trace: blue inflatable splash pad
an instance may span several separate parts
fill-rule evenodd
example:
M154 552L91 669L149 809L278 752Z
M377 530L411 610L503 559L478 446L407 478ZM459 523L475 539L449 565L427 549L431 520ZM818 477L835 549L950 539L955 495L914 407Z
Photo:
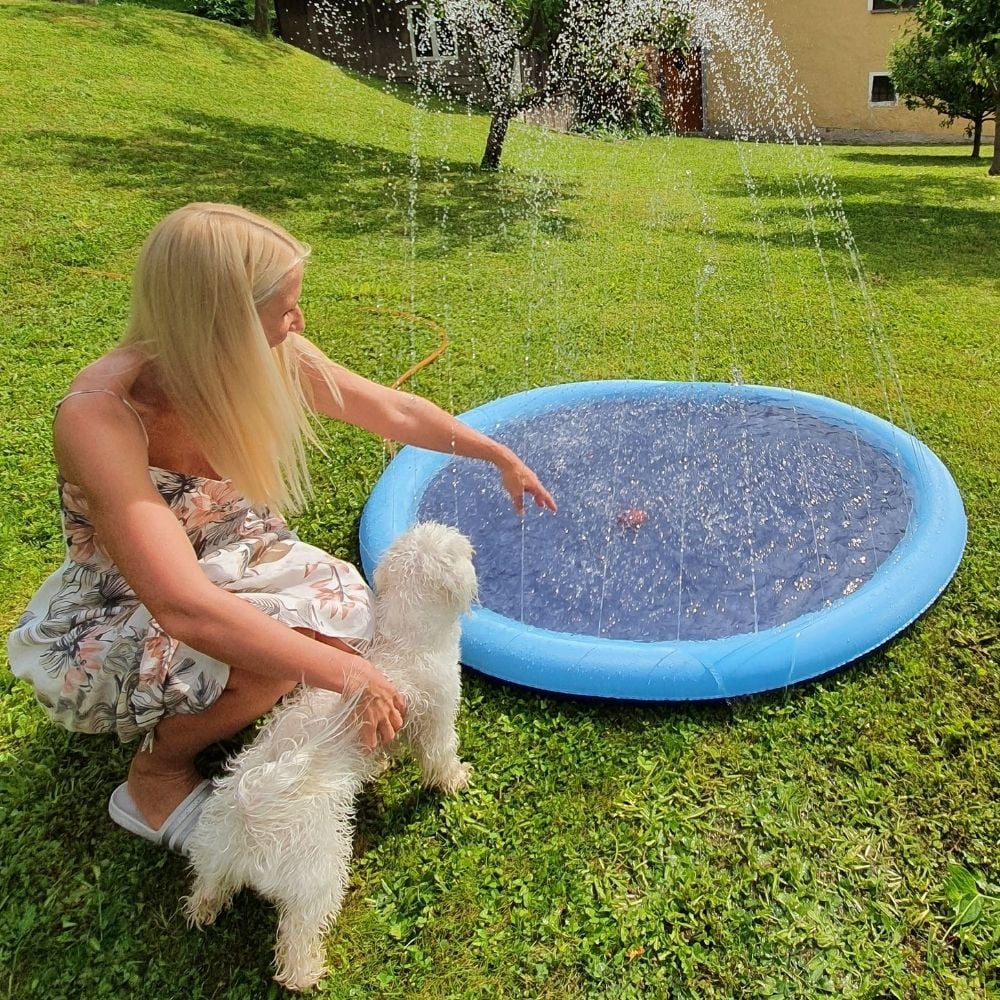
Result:
M459 418L509 445L537 472L560 504L557 516L532 508L518 519L490 465L407 448L390 464L370 497L361 525L362 562L369 579L380 554L394 537L419 520L451 523L473 539L482 604L463 625L463 663L497 678L560 693L634 699L672 700L729 697L781 687L822 674L865 654L900 631L932 603L956 570L965 543L966 521L959 493L943 464L921 442L878 417L830 399L785 389L700 383L609 381L546 387L507 397L471 411Z

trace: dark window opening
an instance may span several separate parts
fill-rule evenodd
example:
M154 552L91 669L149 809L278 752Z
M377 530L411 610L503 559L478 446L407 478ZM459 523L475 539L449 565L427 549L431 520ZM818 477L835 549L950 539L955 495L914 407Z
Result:
M871 78L871 86L870 101L872 104L891 103L896 103L897 97L891 78L887 75L873 74Z
M912 9L917 6L918 0L871 0L871 8L872 12L877 12L894 11L906 9Z
M457 58L458 48L455 32L449 23L437 18L434 23L437 42L437 53L439 58Z

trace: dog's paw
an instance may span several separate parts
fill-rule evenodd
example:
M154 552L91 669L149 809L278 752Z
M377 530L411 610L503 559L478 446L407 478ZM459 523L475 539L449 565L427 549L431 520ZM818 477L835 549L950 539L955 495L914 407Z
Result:
M288 950L283 948L280 940L276 952L276 969L273 979L287 989L296 992L308 990L317 984L326 976L328 971L322 951L309 948Z
M390 770L395 762L395 759L388 753L384 751L374 751L369 762L368 780L376 780Z
M281 969L274 976L274 980L290 991L301 992L310 989L316 985L326 976L327 972L326 966L321 963L316 965L299 969Z
M217 897L198 893L183 898L184 910L188 925L203 928L212 924L216 919L224 905L224 900Z
M429 782L429 786L445 794L453 794L468 787L472 771L471 764L457 761L454 766L448 769L444 774L435 776L433 780Z

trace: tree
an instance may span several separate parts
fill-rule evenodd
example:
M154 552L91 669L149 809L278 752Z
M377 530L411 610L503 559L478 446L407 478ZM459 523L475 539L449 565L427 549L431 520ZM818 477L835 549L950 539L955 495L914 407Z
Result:
M889 55L889 70L896 92L902 96L907 108L927 107L945 117L948 126L957 119L970 121L966 131L973 136L972 158L979 159L983 124L995 119L996 108L987 89L976 81L974 60L968 49L953 50L943 55L936 52L932 40L923 34L909 34L896 43Z
M913 13L919 28L919 35L926 38L935 57L943 59L953 52L966 59L971 63L973 81L985 90L991 103L996 128L1000 130L1000 2L996 0L920 0ZM993 157L989 173L993 176L1000 176L1000 138L995 136Z
M557 20L559 4L538 0L447 0L443 10L450 24L464 31L471 42L472 53L486 87L486 96L492 115L485 151L480 166L484 170L498 170L509 122L521 111L540 105L552 98L546 89L523 83L514 76L522 54L534 50L544 51L551 45L550 34L558 32Z
M449 22L470 38L472 52L486 86L492 117L481 169L498 170L509 123L519 112L575 96L578 108L591 106L598 91L620 100L630 84L638 44L653 37L673 9L674 0L643 0L622 10L601 0L428 0L442 11Z
M254 0L254 7L253 30L256 35L263 38L270 35L270 0Z

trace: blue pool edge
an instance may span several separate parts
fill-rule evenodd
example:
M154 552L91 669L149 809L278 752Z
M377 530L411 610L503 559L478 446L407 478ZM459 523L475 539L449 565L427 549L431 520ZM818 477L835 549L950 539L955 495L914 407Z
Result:
M861 438L896 462L913 494L914 506L905 536L874 575L853 594L781 626L756 633L711 640L650 642L610 639L554 631L525 625L483 608L475 609L462 625L462 661L477 670L504 681L561 694L649 701L683 701L735 697L780 688L822 675L865 655L902 631L934 603L958 568L966 542L967 522L960 495L949 472L934 453L913 436L873 414L823 396L777 387L703 383L615 380L541 387L498 399L459 416L460 421L491 434L499 423L538 415L578 402L660 395L681 395L703 399L742 396L755 402L795 407L841 426L855 428ZM360 526L361 563L369 580L381 555L395 537L413 524L426 485L453 456L407 447L398 454L379 479L365 507Z

